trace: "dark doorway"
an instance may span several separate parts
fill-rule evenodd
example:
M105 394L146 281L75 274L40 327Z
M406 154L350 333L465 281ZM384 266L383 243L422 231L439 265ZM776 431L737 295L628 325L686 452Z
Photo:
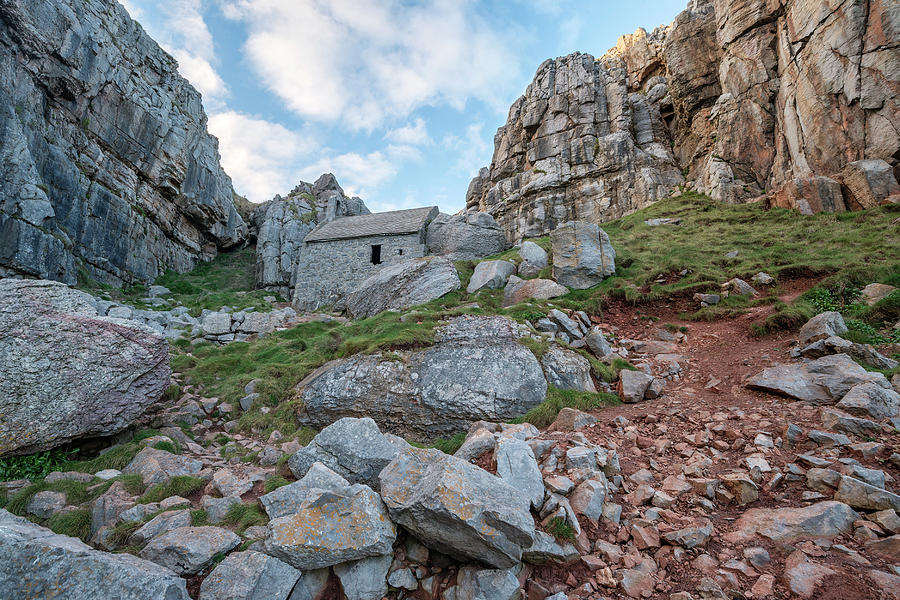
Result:
M381 259L381 253L382 245L371 245L371 262L376 265L381 264L382 260Z

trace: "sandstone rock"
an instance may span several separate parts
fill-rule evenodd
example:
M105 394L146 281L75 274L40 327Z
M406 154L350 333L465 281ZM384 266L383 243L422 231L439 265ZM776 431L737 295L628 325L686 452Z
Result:
M746 282L738 278L734 278L722 285L722 289L728 290L737 295L756 295L757 291L750 285Z
M386 310L400 310L428 302L457 289L461 286L458 274L452 262L447 258L432 258L415 259L386 265L357 286L346 298L347 311L354 319L362 319L376 315Z
M739 505L745 505L754 502L759 498L758 487L753 481L743 474L737 473L727 473L721 476L721 482Z
M882 528L891 533L896 534L900 533L900 517L896 511L892 509L886 509L868 515L868 518L882 527Z
M888 390L889 384L882 374L867 371L845 354L838 354L794 364L776 365L749 379L747 383L748 387L782 395L817 404L835 404L854 387L862 383L873 383Z
M789 542L799 539L822 538L832 539L840 535L851 532L854 522L860 516L848 506L840 501L823 501L806 507L798 508L762 509L752 509L743 514L735 524L733 539L745 541L749 540L756 534L776 542Z
M897 290L899 288L889 285L877 283L872 283L864 287L861 292L861 299L869 306L873 306L883 299Z
M302 423L321 428L345 416L371 417L384 429L407 438L420 440L451 436L477 420L502 421L520 416L545 400L547 385L539 363L532 352L515 341L524 333L514 321L501 317L458 317L437 331L436 345L423 351L405 353L403 362L378 356L361 355L326 365L298 384L297 395L304 403L299 418Z
M299 571L277 559L258 552L247 551L228 554L201 583L199 600L260 600L265 597L274 600L287 600L301 575Z
M294 514L300 511L311 490L315 489L331 491L336 491L349 486L349 482L320 462L314 462L307 470L300 480L281 487L260 497L259 499L270 519Z
M586 289L594 286L615 273L615 252L607 234L595 224L579 221L571 221L555 229L551 234L553 261L553 278L560 284L573 289Z
M802 214L809 215L825 212L835 213L844 212L846 208L840 184L832 178L823 176L811 176L807 177L797 177L789 180L771 196L774 204L779 207L795 209Z
M342 589L347 600L379 600L386 595L388 588L386 578L394 557L390 554L366 558L333 566L333 570L340 580Z
M634 403L639 402L644 399L645 392L653 380L653 376L640 371L635 371L624 369L619 372L620 379L618 392L624 403Z
M118 598L124 600L188 600L185 582L168 569L128 554L113 554L95 550L75 538L59 535L0 509L0 545L4 558L0 565L0 589L11 598L75 597L85 589L98 598Z
M468 294L473 294L483 289L498 289L505 286L510 275L516 273L516 267L513 263L502 260L481 261L477 264L466 290Z
M539 279L523 280L516 278L510 277L508 284L504 289L503 307L508 307L518 303L523 302L529 299L550 299L565 295L569 292L568 288L553 281L548 279Z
M365 485L355 484L348 487L329 490L312 488L300 503L300 510L296 513L273 519L269 523L265 541L266 553L276 557L301 570L317 569L346 562L390 553L396 536L396 528L388 517L385 507L378 495Z
M544 369L548 384L562 390L573 390L583 392L597 393L597 391L592 379L590 362L578 353L563 348L553 343L540 361Z
M228 552L240 543L240 538L229 530L216 527L181 527L167 532L153 539L140 553L141 557L163 566L179 574L186 575L195 574L210 565L217 554Z
M798 335L801 346L818 340L845 334L848 330L842 316L835 311L821 313L810 319L801 329Z
M873 541L866 545L866 550L884 558L889 561L896 563L900 557L900 535L894 535L877 541Z
M707 520L700 526L689 527L670 532L663 534L663 539L670 543L679 545L687 549L691 549L703 546L708 542L713 533L714 529L712 523Z
M592 424L597 422L596 418L589 414L570 407L562 408L554 421L547 430L552 431L577 431Z
M484 213L469 213L450 216L442 213L436 217L427 228L426 241L429 254L440 255L447 255L455 260L471 260L500 253L507 249L509 245L503 231L490 214Z
M5 244L0 256L0 271L76 284L79 268L95 279L113 285L152 281L169 267L182 273L215 256L217 250L238 245L248 232L234 205L232 183L220 165L216 139L208 133L200 94L178 72L177 65L118 4L64 0L51 9L34 3L5 3L0 45L3 49L0 102L6 109L0 119L0 127L5 132L0 167L0 230Z
M0 454L33 452L53 448L79 437L112 435L126 428L150 405L159 399L169 382L168 346L164 339L150 333L137 323L98 317L91 296L57 282L9 279L0 279L0 415Z
M874 208L886 200L889 196L900 193L900 185L895 177L891 164L879 159L867 159L851 162L845 165L841 173L843 183L851 196L853 202L863 209Z
M410 448L399 454L381 473L381 492L392 518L429 546L451 556L478 560L499 568L510 568L520 561L523 549L532 546L534 535L534 522L529 511L529 499L500 479L473 465L435 450Z
M541 271L548 266L549 262L548 254L542 247L535 243L530 241L524 241L518 251L519 256L522 260L518 267L518 276L525 278L536 277Z
M864 437L869 436L881 434L881 426L877 423L873 421L859 417L855 417L847 413L829 408L822 411L823 423L824 427L835 431Z
M817 589L826 577L838 574L833 570L811 561L801 551L797 550L787 557L785 564L784 580L789 590L801 598L813 598Z
M121 472L128 474L137 474L141 475L145 484L150 485L158 483L163 483L176 476L196 475L200 472L203 466L201 461L184 456L176 455L166 451L150 447L144 447Z

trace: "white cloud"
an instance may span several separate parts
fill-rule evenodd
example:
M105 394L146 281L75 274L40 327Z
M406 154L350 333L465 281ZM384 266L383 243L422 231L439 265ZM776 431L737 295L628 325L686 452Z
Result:
M300 172L300 178L306 181L314 181L320 174L328 172L333 173L347 194L351 196L357 195L364 199L371 195L372 191L395 176L398 170L398 163L384 151L375 151L365 154L352 152L329 157L323 157L314 163L303 168Z
M431 0L411 5L401 0L296 0L289 2L274 0L226 0L224 15L245 23L249 34L244 51L264 84L282 99L288 108L305 118L340 123L354 130L372 130L389 118L403 118L421 106L445 104L461 110L469 99L478 99L499 107L519 68L509 31L494 28L479 16L472 0Z
M384 136L387 140L401 144L416 145L427 145L431 143L431 139L427 131L426 124L423 118L417 118L414 122L405 126L391 130Z
M213 115L209 120L209 131L219 138L223 167L232 178L237 191L256 203L271 199L276 194L285 194L302 179L313 181L321 172L317 173L312 179L301 177L302 161L316 149L316 142L311 136L293 131L281 125L234 111L228 111Z
M484 127L484 122L477 122L467 126L462 136L450 134L443 138L442 143L445 149L453 151L457 154L457 159L453 165L454 169L474 178L480 168L489 165L493 148L491 142L487 140L483 131Z

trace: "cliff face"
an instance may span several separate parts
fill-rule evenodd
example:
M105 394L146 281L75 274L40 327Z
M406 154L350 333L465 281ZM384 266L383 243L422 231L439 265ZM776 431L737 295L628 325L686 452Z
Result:
M546 233L566 218L584 218L601 223L674 192L679 183L725 202L741 202L767 195L770 202L807 211L864 208L877 182L883 189L896 190L895 174L900 155L900 9L893 0L693 0L670 26L628 35L599 60L579 53L543 64L525 94L513 105L506 125L498 130L492 164L474 179L467 194L467 209L489 211L502 223L510 239ZM867 174L863 191L857 183L859 172Z
M220 166L216 139L208 134L200 94L177 73L177 65L114 0L0 0L0 274L22 274L74 283L81 268L96 279L114 284L151 280L168 267L183 271L244 239L247 229L234 207L231 181Z

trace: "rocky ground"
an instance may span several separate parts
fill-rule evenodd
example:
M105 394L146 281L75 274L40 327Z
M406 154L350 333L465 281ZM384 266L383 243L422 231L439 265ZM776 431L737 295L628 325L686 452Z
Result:
M751 328L772 306L759 307L740 317L709 322L680 320L690 300L652 305L615 304L590 319L640 371L623 373L620 394L635 401L588 414L566 408L551 426L475 424L453 460L434 450L416 450L399 438L379 433L371 420L346 419L323 431L304 449L276 433L264 440L230 432L234 408L185 385L183 396L148 418L153 425L189 419L189 431L169 426L139 443L144 447L123 471L96 474L116 482L90 504L92 544L104 550L123 549L182 575L193 598L244 597L270 580L280 582L283 598L323 598L510 599L521 589L527 598L842 598L900 598L900 495L896 494L900 468L897 393L881 386L884 402L835 420L832 406L818 406L747 387L767 367L797 364L797 332L755 337ZM45 490L31 496L26 511L36 521L72 509L64 492ZM888 386L886 380L845 367L828 371L825 387L845 396L854 384ZM139 475L144 485L160 484L155 495L134 496L123 475ZM783 284L783 300L790 300L815 283L812 279ZM830 335L834 322L804 327L801 337ZM664 379L662 394L632 390L649 370L643 387ZM97 485L95 477L67 472L46 479L83 479ZM8 482L10 492L25 486L26 482ZM194 482L179 489L172 481Z

